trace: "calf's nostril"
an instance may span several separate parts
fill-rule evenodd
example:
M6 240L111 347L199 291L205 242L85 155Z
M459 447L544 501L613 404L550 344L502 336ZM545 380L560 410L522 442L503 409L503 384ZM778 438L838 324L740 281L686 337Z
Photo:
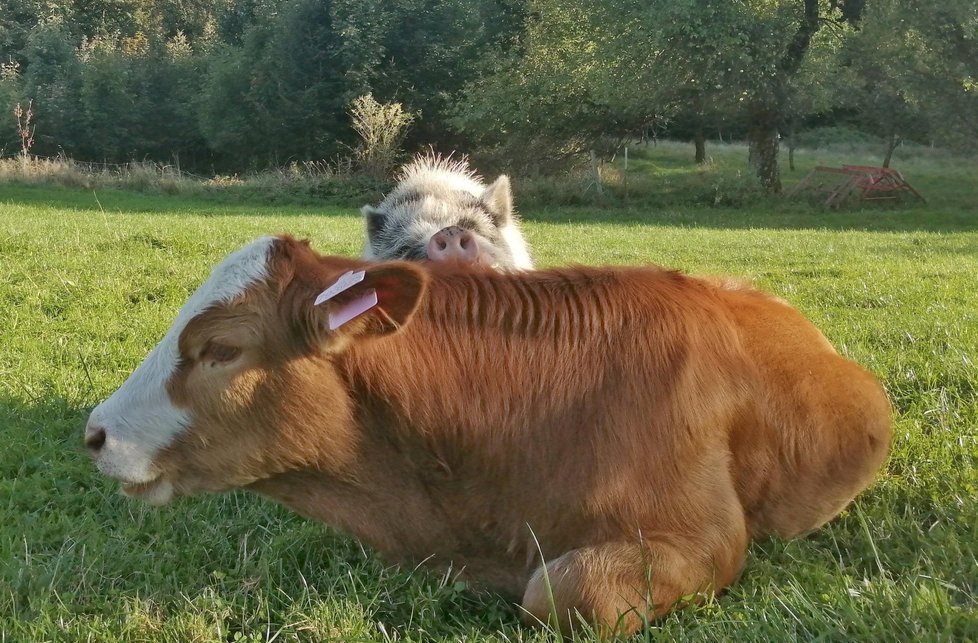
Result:
M93 451L98 451L104 446L106 439L106 434L103 428L97 428L87 432L85 438L85 447Z

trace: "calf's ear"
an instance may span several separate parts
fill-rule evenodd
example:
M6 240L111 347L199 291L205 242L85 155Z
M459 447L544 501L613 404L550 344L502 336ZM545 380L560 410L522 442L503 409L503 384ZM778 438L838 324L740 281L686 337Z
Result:
M320 346L339 346L339 340L391 334L409 323L426 288L427 276L421 267L405 262L392 262L372 265L359 270L342 273L329 283L307 304L309 315L307 322L307 334Z

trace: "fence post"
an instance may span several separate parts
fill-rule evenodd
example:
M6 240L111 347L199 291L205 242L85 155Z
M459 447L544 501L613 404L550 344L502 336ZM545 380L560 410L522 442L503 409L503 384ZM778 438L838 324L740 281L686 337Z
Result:
M592 174L592 180L596 188L596 190L599 196L603 196L603 189L601 181L600 173L594 149L590 149L590 159Z
M627 204L628 198L628 149L627 144L624 148L624 174L623 178L624 186L624 199Z

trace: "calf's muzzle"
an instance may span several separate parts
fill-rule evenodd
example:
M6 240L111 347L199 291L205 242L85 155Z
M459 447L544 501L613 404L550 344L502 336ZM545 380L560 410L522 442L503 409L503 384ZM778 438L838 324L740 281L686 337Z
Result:
M93 455L97 455L104 445L106 441L106 433L105 429L97 425L89 424L86 428L84 442L85 446Z

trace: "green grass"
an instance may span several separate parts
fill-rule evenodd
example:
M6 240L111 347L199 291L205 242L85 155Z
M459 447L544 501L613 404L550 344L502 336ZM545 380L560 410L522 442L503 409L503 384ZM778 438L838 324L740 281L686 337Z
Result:
M87 411L117 387L167 329L179 306L221 256L258 235L283 231L310 238L323 253L354 254L359 250L361 225L353 207L276 207L159 195L0 185L0 421L5 446L0 452L0 641L347 641L546 641L554 637L519 626L514 608L495 596L470 591L454 579L386 565L352 540L245 493L185 499L158 510L128 500L95 472L79 445ZM978 371L978 214L969 208L977 191L974 179L951 181L952 161L925 159L902 168L930 199L930 205L827 213L819 208L764 200L744 208L714 208L663 198L664 205L523 206L527 232L540 264L657 262L692 272L740 275L786 298L813 319L840 350L875 372L885 385L896 409L894 450L878 481L839 519L805 539L755 543L741 579L715 601L671 615L639 637L660 640L978 640ZM689 167L685 148L666 148L637 160L641 180L667 182L675 195L712 181L734 181L740 160L732 154L705 171Z

